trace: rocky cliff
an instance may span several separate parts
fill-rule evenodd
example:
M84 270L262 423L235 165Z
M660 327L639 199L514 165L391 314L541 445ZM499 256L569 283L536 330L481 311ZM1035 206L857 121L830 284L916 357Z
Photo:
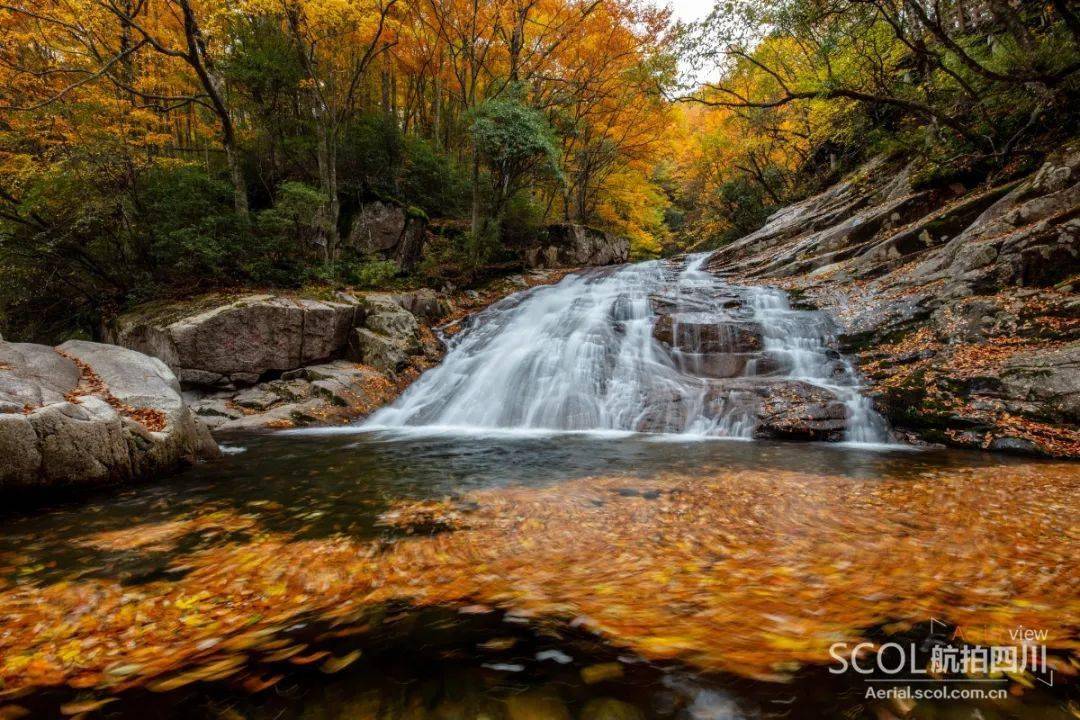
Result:
M877 404L898 431L914 439L962 446L1080 457L1080 300L1077 296L1080 239L1080 145L1063 148L1032 175L989 187L918 190L911 185L911 169L877 159L823 193L776 212L760 230L717 251L708 262L711 270L741 282L781 286L800 301L828 311L842 326L842 350L856 355Z
M45 487L123 482L167 472L218 452L215 443L182 398L179 384L171 370L159 360L125 348L81 341L69 341L58 347L0 341L0 452L6 461L0 467L0 492L13 498Z

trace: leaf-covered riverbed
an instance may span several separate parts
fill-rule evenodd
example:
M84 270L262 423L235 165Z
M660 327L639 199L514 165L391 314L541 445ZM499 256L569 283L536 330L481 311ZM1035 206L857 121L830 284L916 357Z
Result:
M764 683L788 683L829 664L831 644L911 634L932 619L960 630L966 643L1007 644L1018 627L1044 630L1051 665L1064 686L1077 671L1080 627L1080 535L1075 522L1080 502L1080 467L1064 463L945 463L917 453L852 456L811 446L756 448L740 443L665 446L620 452L636 466L607 463L601 450L575 464L551 464L553 455L593 447L587 440L479 441L465 460L423 443L400 455L423 456L447 477L483 459L476 486L455 492L438 484L415 485L367 457L364 478L350 462L301 477L265 475L257 442L247 463L229 460L239 479L230 493L194 481L184 501L169 503L148 490L5 524L0 592L0 694L13 704L52 685L81 691L67 699L68 710L84 710L72 697L93 703L121 691L175 692L199 681L226 681L250 691L266 691L305 667L336 675L360 661L370 640L419 607L461 618L500 617L541 632L569 632L597 638L625 658ZM1023 673L1005 679L1013 705L1037 688ZM623 676L625 662L594 662L597 681ZM362 443L351 451L379 454L379 446ZM517 663L507 662L489 672L515 672ZM295 450L308 438L280 442Z

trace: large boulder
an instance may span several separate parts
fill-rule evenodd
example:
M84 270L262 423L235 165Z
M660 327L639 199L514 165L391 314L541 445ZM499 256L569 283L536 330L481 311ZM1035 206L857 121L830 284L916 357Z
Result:
M843 441L848 428L849 414L846 404L832 391L826 388L797 380L744 375L720 380L703 380L699 391L662 386L650 388L645 397L645 409L637 420L635 430L642 432L675 433L688 431L691 420L699 417L709 422L728 426L729 431L745 430L757 438L824 441Z
M116 320L110 334L116 342L144 350L169 364L181 381L189 404L205 425L216 431L259 429L356 420L395 397L403 382L402 373L418 373L441 357L442 343L420 322L435 323L453 310L446 298L428 289L391 293L336 294L333 299L295 298L261 293L237 297L208 296L177 304L167 304L139 309ZM24 390L9 403L13 409L49 387L41 383L34 392ZM54 396L62 397L65 387L52 390Z
M393 300L404 309L425 322L434 323L450 315L452 311L451 303L444 297L432 290L427 288L400 293L393 295Z
M388 338L407 356L416 354L419 344L419 318L432 324L452 312L448 301L428 288L398 293L337 294L330 300L267 294L252 294L235 297L208 296L185 302L160 304L136 309L114 320L106 335L109 341L156 357L168 364L185 388L227 389L248 386L277 377L282 373L350 355L363 363L368 355L384 357L386 353L358 352L357 330L369 330L373 341ZM399 363L384 358L375 364L383 369Z
M0 469L0 492L44 488L55 485L77 485L128 481L164 473L217 453L217 446L183 400L176 377L162 361L125 348L73 340L55 349L39 345L0 342L0 449L8 460Z
M25 408L35 408L64 401L66 395L76 388L80 380L79 370L70 360L59 354L51 347L25 343L12 343L0 341L0 413L21 412Z
M625 263L629 258L629 243L628 239L603 231L577 224L556 224L548 227L543 240L527 249L525 253L525 264L531 268L544 268L598 266Z
M205 299L191 311L184 305L145 308L119 317L114 323L109 338L112 342L159 358L169 365L185 385L252 384L269 372L279 372L330 359L347 343L349 333L356 323L358 304L355 299L323 300L259 294L219 300L207 309L201 307L214 299Z
M396 202L372 201L361 205L354 218L347 242L360 252L395 261L403 270L413 269L422 255L426 232L426 219L420 211L407 209Z

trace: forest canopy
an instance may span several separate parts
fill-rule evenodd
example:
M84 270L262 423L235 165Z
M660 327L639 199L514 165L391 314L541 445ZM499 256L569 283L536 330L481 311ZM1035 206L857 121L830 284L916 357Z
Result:
M699 25L679 24L668 9L639 0L16 0L0 4L0 330L25 340L98 333L102 318L140 302L222 288L466 283L518 260L520 250L554 222L582 223L629 237L637 257L722 244L758 227L773 209L814 189L874 153L918 157L921 183L974 182L1031 167L1057 141L1074 133L1080 21L1067 0L784 0L723 2ZM350 236L360 209L372 201L393 204L428 224L420 262L403 266L359 249Z

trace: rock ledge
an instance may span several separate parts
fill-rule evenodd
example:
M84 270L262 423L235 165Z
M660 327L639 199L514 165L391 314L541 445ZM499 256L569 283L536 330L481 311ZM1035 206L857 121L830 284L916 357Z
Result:
M41 345L0 341L0 451L7 460L0 469L0 492L41 489L52 486L69 486L124 482L171 471L202 458L217 456L217 447L206 428L191 411L180 394L180 386L173 372L162 361L125 348L82 341L69 341L56 348Z

